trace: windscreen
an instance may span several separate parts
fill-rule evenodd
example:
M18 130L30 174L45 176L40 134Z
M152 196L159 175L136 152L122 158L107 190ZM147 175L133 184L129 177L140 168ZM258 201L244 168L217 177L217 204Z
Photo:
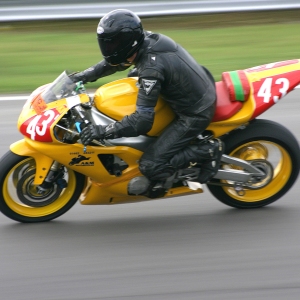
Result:
M60 76L55 79L52 83L48 85L41 95L42 99L47 103L48 103L64 98L76 95L82 93L82 86L79 87L79 85L74 83L70 78L69 75L72 73L68 71L64 71Z

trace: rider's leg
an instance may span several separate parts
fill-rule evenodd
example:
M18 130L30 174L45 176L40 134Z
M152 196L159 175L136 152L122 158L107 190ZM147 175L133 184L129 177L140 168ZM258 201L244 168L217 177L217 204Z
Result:
M155 181L164 180L176 172L181 166L181 162L177 164L173 159L172 163L172 157L185 155L181 150L188 146L191 141L205 130L210 123L216 107L213 105L196 116L179 115L165 130L157 139L157 141L150 146L145 152L141 158L140 163L140 170L142 174L151 180Z

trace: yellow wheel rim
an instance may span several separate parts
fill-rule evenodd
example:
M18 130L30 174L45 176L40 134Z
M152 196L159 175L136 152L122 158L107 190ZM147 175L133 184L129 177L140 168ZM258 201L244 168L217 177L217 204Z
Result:
M232 187L223 187L224 191L232 198L244 202L256 202L261 201L267 199L271 197L280 191L285 185L289 179L292 172L292 162L291 158L286 150L279 145L268 141L257 141L244 144L232 151L229 155L238 158L246 160L262 159L266 159L272 164L274 172L272 181L267 185L261 189L253 190L245 190L245 194L240 196L235 191ZM233 168L233 165L227 166L225 164L224 168ZM221 182L226 183L226 180Z
M6 176L4 182L2 189L4 199L8 207L16 213L23 216L30 217L41 217L49 215L58 211L66 205L69 201L74 193L76 186L76 181L75 174L72 170L68 170L68 175L66 179L68 183L67 187L63 190L57 199L52 203L46 206L40 207L31 207L24 204L20 201L17 195L15 182L17 177L28 170L32 170L32 166L35 166L34 161L31 157L15 165L9 172Z

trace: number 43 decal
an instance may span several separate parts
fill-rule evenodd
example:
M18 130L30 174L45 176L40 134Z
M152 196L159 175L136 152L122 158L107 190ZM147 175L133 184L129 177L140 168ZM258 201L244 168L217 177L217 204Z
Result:
M60 114L59 113L56 109L52 109L54 110L49 110L45 111L40 115L36 115L31 118L27 120L21 125L20 130L21 133L26 136L33 140L44 142L51 142L52 140L50 132L50 128L53 123Z
M289 80L286 78L278 78L276 79L272 78L266 78L262 85L257 93L257 97L262 97L264 103L269 103L272 98L275 103L277 103L279 99L280 99L287 94L288 90L289 90L290 84ZM273 85L273 81L275 81L274 83Z

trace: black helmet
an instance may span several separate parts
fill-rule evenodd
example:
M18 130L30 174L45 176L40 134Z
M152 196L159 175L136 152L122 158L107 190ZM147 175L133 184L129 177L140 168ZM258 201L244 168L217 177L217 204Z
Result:
M100 49L105 60L112 65L117 65L121 63L127 62L127 58L131 57L135 53L139 50L144 40L144 34L141 22L138 16L129 10L119 9L106 14L100 21L97 28L97 36Z

